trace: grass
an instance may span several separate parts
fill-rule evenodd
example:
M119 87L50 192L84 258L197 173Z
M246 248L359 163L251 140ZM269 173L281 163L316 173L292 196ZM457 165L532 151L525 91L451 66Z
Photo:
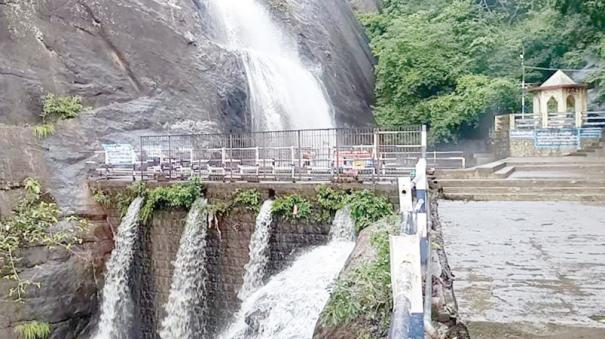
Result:
M33 321L25 323L15 326L15 332L20 339L47 339L50 335L51 331L50 324L43 322Z

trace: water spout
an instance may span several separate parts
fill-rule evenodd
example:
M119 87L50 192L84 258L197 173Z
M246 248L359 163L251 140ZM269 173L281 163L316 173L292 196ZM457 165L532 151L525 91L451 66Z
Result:
M120 339L130 337L132 318L134 313L131 292L128 285L129 281L129 274L135 253L134 249L138 236L138 215L144 199L139 197L134 200L130 205L127 213L119 226L115 239L115 247L107 263L107 272L105 278L105 283L102 293L102 299L99 324L94 338L99 339Z
M205 199L200 198L194 202L188 214L177 255L168 302L165 306L166 316L162 322L162 327L159 334L162 339L183 339L204 338L206 334L206 323L205 319L207 307L206 283L208 276L206 268L206 238L208 226L208 215L205 208L207 204Z
M250 257L249 261L245 266L244 282L238 294L239 300L244 300L248 297L260 287L262 286L266 268L269 258L268 248L269 244L269 230L272 219L271 211L273 204L273 200L266 200L263 204L257 216L255 230L252 236L249 247L249 253Z
M316 322L330 295L330 288L349 256L354 246L351 238L354 233L353 224L348 217L342 217L334 220L333 230L337 230L329 244L317 247L305 253L297 258L291 267L271 278L269 282L245 300L233 323L219 338L225 339L238 338L255 338L259 339L280 338L312 338Z

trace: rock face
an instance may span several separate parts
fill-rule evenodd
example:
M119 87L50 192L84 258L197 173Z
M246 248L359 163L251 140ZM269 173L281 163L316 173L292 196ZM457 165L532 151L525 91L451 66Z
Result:
M82 96L84 103L93 108L82 113L78 119L58 123L56 134L42 142L51 176L42 180L48 182L62 208L85 213L87 194L83 186L84 178L94 166L90 161L98 159L102 143L136 143L140 135L173 132L196 132L209 133L248 128L250 120L248 86L240 57L213 42L213 21L208 16L203 0L186 1L160 0L143 1L109 0L5 0L0 3L0 122L9 126L39 123L42 97L47 93ZM301 51L325 83L325 89L332 99L339 126L367 125L372 123L373 59L361 27L356 20L348 1L287 0L287 11L274 10L276 19L284 22L283 27L297 37Z
M249 93L244 69L238 56L212 41L213 25L205 10L204 0L180 1L170 0L0 0L0 215L8 214L20 192L19 183L28 176L36 177L49 189L64 213L93 216L102 214L91 198L85 179L101 156L96 153L104 143L130 143L136 146L140 135L174 133L214 133L250 128ZM334 105L339 125L366 125L372 122L370 108L373 85L372 57L365 38L347 0L289 0L291 12L282 18L285 27L295 35L309 63L316 65ZM12 338L12 326L20 321L38 319L71 329L70 333L58 330L58 338L71 338L86 324L96 306L95 285L90 282L90 271L74 256L55 259L51 256L30 269L43 271L47 288L40 289L22 308L0 305L0 338ZM43 140L34 137L29 126L39 123L43 96L49 93L81 96L87 108L77 119L57 123L55 135ZM109 252L105 238L96 239L89 244L89 253ZM104 267L102 255L97 267ZM0 285L0 296L5 292Z
M111 233L104 223L98 223L93 226L89 235L84 238L84 243L74 248L73 252L69 252L62 249L50 249L42 247L34 247L23 250L20 255L21 259L17 268L22 278L31 280L40 284L40 288L30 287L24 297L22 303L13 302L9 296L9 290L15 284L0 277L0 334L0 338L7 339L16 339L15 326L21 323L34 320L47 322L51 324L52 332L51 339L74 339L89 330L90 321L96 315L98 301L97 292L102 282L102 271L105 258L111 251L113 247Z

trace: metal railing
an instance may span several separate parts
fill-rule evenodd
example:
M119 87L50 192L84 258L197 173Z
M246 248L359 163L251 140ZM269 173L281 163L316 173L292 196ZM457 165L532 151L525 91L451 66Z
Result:
M590 127L598 127L605 128L605 111L593 111L591 112L587 112L583 117L583 126Z
M558 112L556 113L549 113L548 120L546 128L576 128L580 127L576 121L576 112ZM542 123L540 118L536 119L533 113L518 113L514 114L511 114L511 125L512 129L526 129L543 128ZM581 126L587 128L594 127L605 128L605 111L590 111L582 113Z
M367 128L302 130L221 134L175 135L147 136L141 137L136 156L135 175L142 180L183 178L193 176L218 180L330 180L336 177L372 178L377 180L383 177L395 177L409 173L426 149L426 129L422 126L411 126L394 129Z

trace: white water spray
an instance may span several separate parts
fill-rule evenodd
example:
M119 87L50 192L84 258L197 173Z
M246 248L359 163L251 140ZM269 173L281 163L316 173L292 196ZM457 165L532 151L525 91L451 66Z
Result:
M237 52L242 56L250 89L252 110L253 128L258 131L273 130L323 128L335 128L333 112L321 82L302 62L295 39L285 33L279 25L274 23L268 10L256 0L206 0L211 3L211 7L222 20L227 47Z
M315 248L297 258L291 267L273 277L268 283L245 300L232 325L220 336L224 339L239 338L255 338L259 339L280 338L312 338L315 326L321 312L330 296L330 286L336 278L344 265L354 246L352 239L354 232L351 217L335 219L333 227L340 231L332 233L334 237L329 244ZM340 232L344 229L348 229L348 232Z
M206 201L200 198L194 202L189 212L181 239L179 248L174 266L175 266L168 302L165 306L166 316L162 322L162 327L159 334L162 339L183 339L204 338L206 334L206 323L205 318L207 307L206 283L208 275L206 268L206 238L208 226L208 216L205 210Z
M132 298L128 284L128 279L134 256L134 247L138 237L138 217L141 206L143 202L143 198L138 197L130 205L127 213L118 228L118 231L115 237L115 247L106 265L107 271L105 278L105 284L103 288L102 295L101 313L97 331L94 338L99 339L119 339L128 338L134 311Z
M345 206L344 208L340 209L336 212L330 232L330 239L338 239L350 241L355 241L355 223L353 219L351 214L351 210L349 206Z
M239 300L244 300L262 286L265 271L269 258L268 248L269 242L269 230L272 219L271 211L273 204L273 200L266 200L263 204L257 217L255 229L250 241L249 250L250 260L245 266L245 271L243 280L243 284L238 294Z

